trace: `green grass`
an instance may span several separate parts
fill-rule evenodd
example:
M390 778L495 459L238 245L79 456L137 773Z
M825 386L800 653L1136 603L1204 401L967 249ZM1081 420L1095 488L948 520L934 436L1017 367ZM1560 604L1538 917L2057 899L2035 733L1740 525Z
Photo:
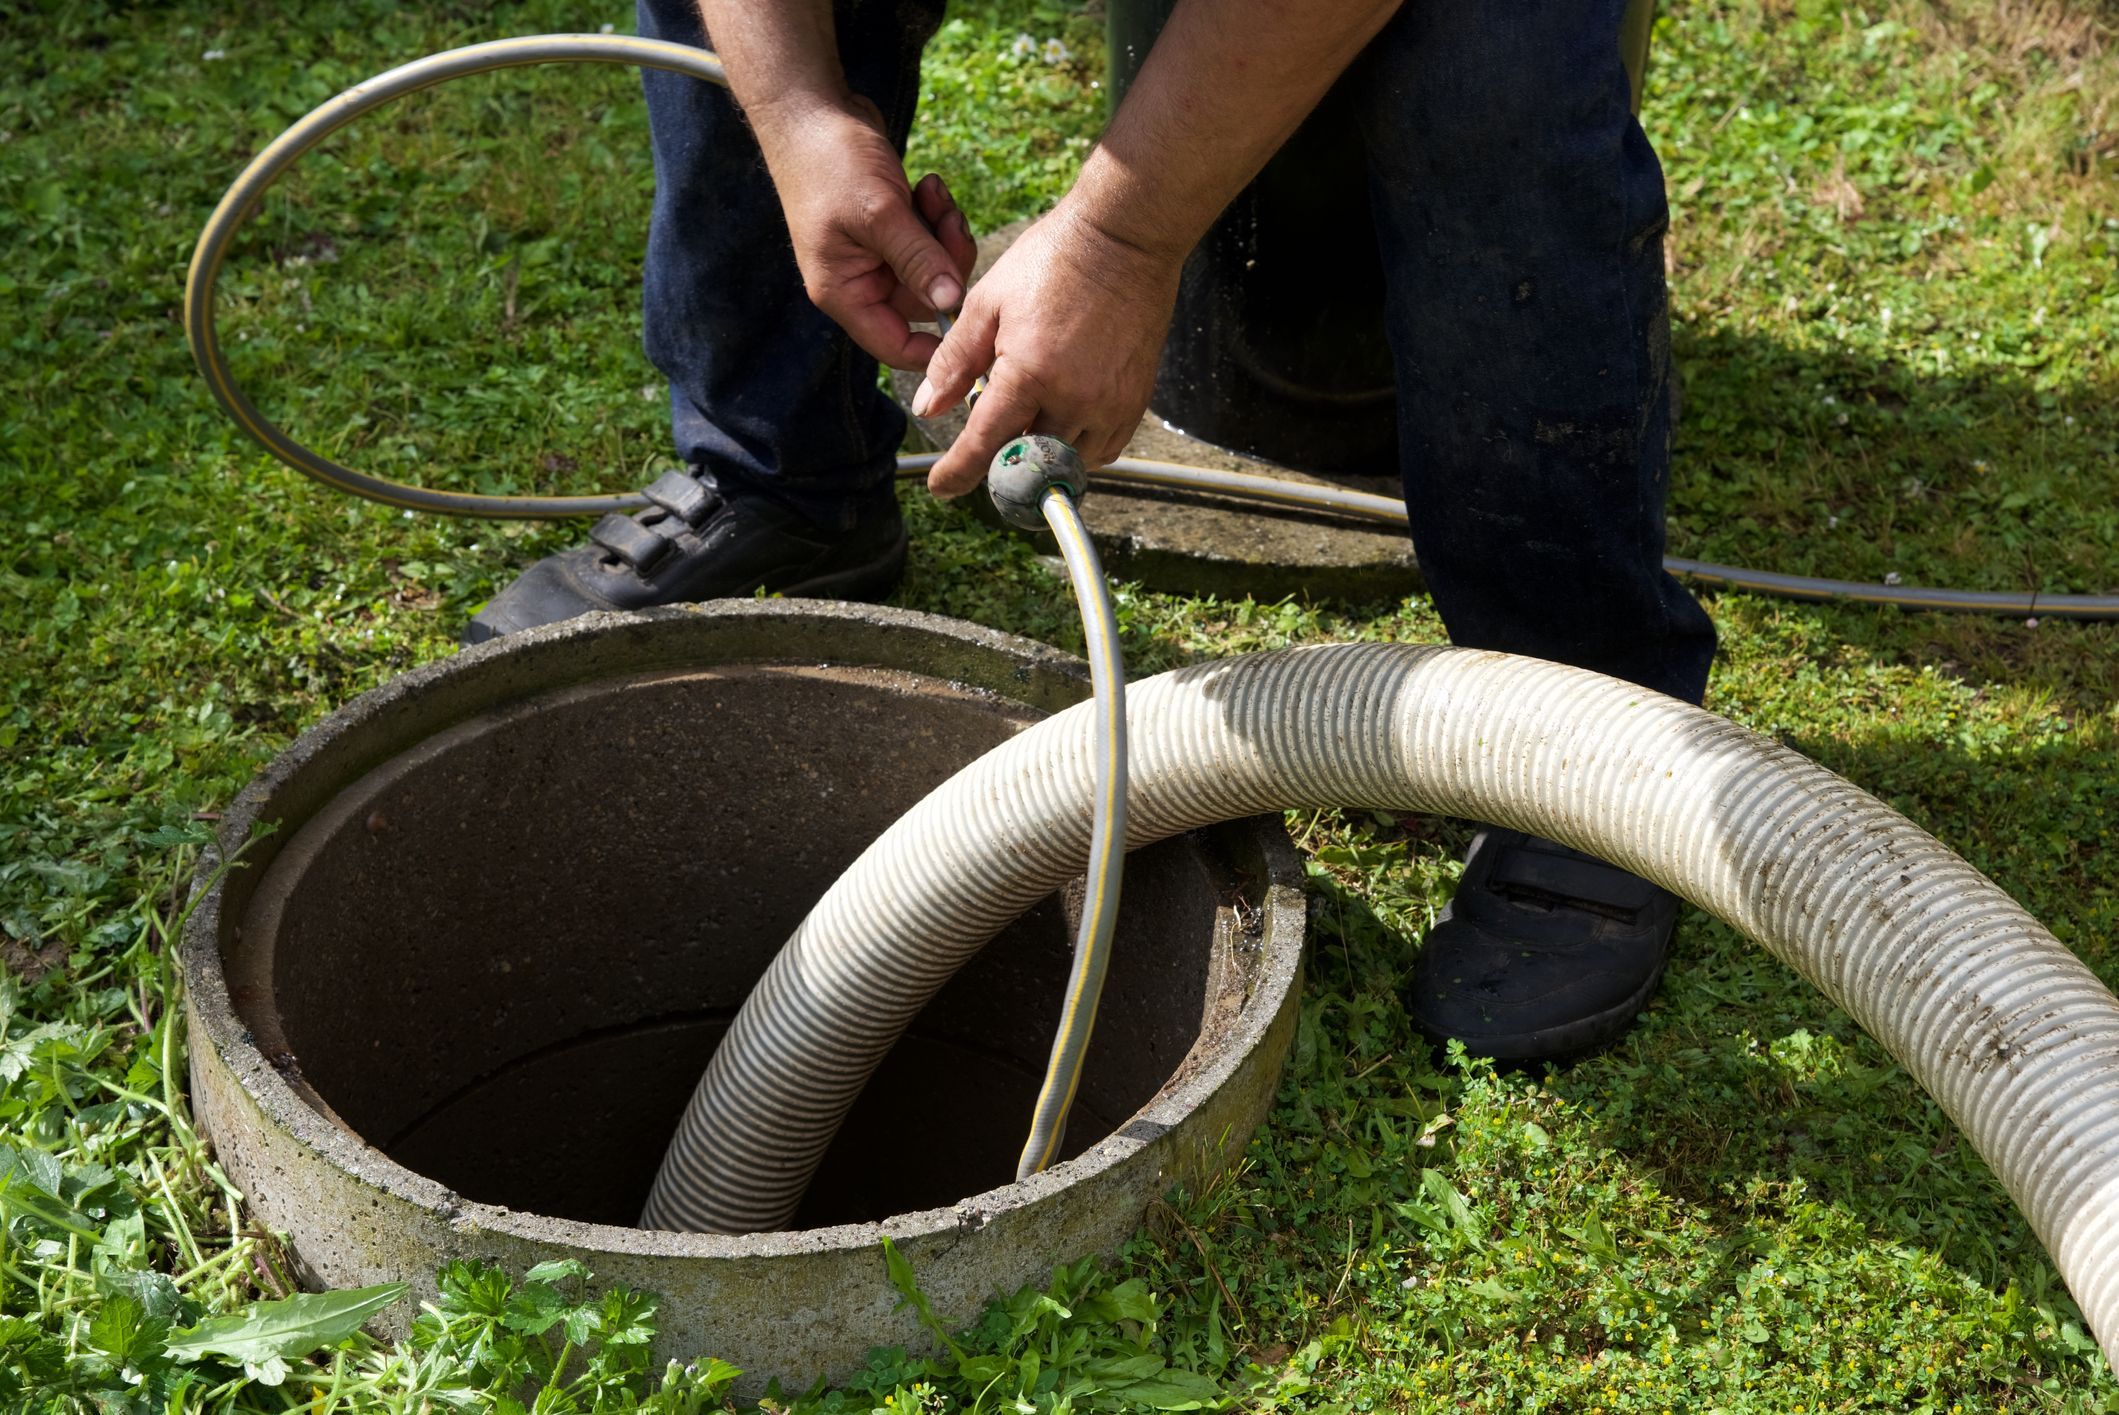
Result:
M532 557L573 540L579 528L434 521L334 497L261 457L210 404L184 353L176 310L191 239L228 179L277 130L341 86L419 52L500 34L630 25L628 6L329 3L284 10L48 4L0 26L1 493L12 517L0 597L0 1409L42 1388L59 1409L185 1408L410 1410L493 1399L526 1372L588 1404L716 1405L718 1372L647 1372L636 1358L648 1300L584 1294L578 1275L466 1275L417 1344L393 1350L303 1326L327 1350L274 1386L171 1332L291 1291L276 1243L253 1229L186 1123L169 943L186 873L216 807L300 729L349 696L450 650L461 618ZM1730 931L1692 916L1661 998L1613 1054L1540 1078L1432 1062L1412 1042L1395 996L1465 838L1453 823L1332 813L1291 822L1311 861L1317 935L1297 1046L1276 1110L1237 1174L1207 1194L1177 1197L1110 1267L1074 1267L998 1308L934 1362L889 1353L823 1409L1071 1408L1180 1403L1203 1382L1256 1408L1535 1411L2115 1410L2119 1392L2032 1235L1940 1114L1847 1018ZM1676 355L1686 387L1672 506L1674 552L1783 570L1987 588L2118 590L2119 68L2106 12L2088 4L1673 0L1659 32L1647 116L1671 179ZM637 260L651 178L632 76L573 69L499 75L408 100L338 139L266 202L224 284L224 327L243 379L287 427L344 459L433 484L506 491L638 485L666 456L659 391L637 344ZM2111 627L1931 617L1723 596L1713 707L1810 753L1913 815L2026 903L2108 980L2118 980L2119 636ZM913 165L943 171L985 229L1034 212L1060 192L1102 117L1100 20L1074 5L959 4L933 50ZM901 602L1075 646L1061 585L1021 544L909 492L916 546ZM1439 638L1432 606L1199 602L1127 589L1121 615L1135 671L1317 638ZM586 1341L554 1377L549 1337L569 1314ZM1070 59L1013 56L1016 33L1064 40Z

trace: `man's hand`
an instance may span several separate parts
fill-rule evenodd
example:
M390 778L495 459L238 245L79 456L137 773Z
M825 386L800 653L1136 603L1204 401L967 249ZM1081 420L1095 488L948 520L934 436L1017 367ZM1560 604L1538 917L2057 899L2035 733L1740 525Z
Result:
M1290 134L1402 0L1179 0L1118 112L1063 203L1022 237L978 287L946 342L909 326L959 299L976 251L968 227L936 176L910 190L874 105L851 94L838 57L831 0L700 0L702 13L780 192L807 291L864 349L891 366L929 370L914 411L922 416L960 401L983 372L992 378L964 433L930 473L929 489L946 496L970 491L1005 440L1026 430L1059 435L1096 466L1117 456L1144 412L1184 258L1221 210Z
M935 336L910 327L958 304L977 253L970 227L939 176L929 173L916 188L908 186L901 160L884 131L880 114L867 99L851 94L838 102L813 104L797 114L764 108L751 114L779 194L809 298L871 355L894 368L925 369L939 342Z
M937 496L958 496L978 486L998 449L1025 430L1057 436L1075 447L1089 467L1117 458L1145 412L1170 320L1184 256L1183 250L1152 250L1111 235L1068 200L1022 234L973 290L957 323L927 364L927 376L913 402L914 414L925 417L960 402L980 374L990 379L959 438L930 471L928 486Z

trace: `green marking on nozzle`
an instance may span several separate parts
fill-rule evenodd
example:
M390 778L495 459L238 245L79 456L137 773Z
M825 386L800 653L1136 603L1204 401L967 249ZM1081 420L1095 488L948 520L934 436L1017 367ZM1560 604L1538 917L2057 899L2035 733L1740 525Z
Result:
M1078 452L1060 438L1032 433L1009 441L996 453L988 469L988 490L998 511L1008 523L1022 529L1043 530L1042 500L1052 490L1063 490L1077 503L1087 490L1087 471Z

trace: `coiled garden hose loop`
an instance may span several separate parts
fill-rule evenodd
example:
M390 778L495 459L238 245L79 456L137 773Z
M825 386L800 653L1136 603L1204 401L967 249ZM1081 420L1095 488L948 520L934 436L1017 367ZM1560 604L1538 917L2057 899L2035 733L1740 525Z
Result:
M1339 644L1251 655L1184 668L1131 684L1128 847L1269 810L1346 807L1456 815L1525 830L1595 854L1672 890L1760 943L1848 1012L1932 1095L2006 1187L2049 1252L2108 1355L2119 1337L2119 1003L2092 972L2001 890L1901 814L1783 745L1689 704L1574 668L1485 651L1397 644ZM1091 834L1097 705L1086 702L1037 724L973 762L894 823L818 902L751 995L700 1081L676 1146L656 1185L697 1194L715 1232L783 1227L851 1101L920 1007L990 938L1074 873Z
M514 519L593 515L636 509L647 502L635 491L586 496L487 495L420 488L355 471L298 443L258 411L237 386L216 336L213 305L216 282L233 240L271 183L332 132L385 102L448 80L503 68L558 62L618 63L680 72L726 87L723 65L711 52L669 42L613 35L544 35L497 40L429 56L367 80L319 106L282 134L245 168L207 221L194 252L185 293L185 324L194 359L218 401L244 431L284 463L338 490L399 507L457 516ZM1796 600L1854 602L2013 616L2119 620L2119 594L1964 591L1918 586L1891 586L1773 572L1667 557L1666 568L1696 582ZM1390 497L1240 472L1136 459L1123 459L1093 473L1098 481L1217 496L1392 525L1406 524L1404 503ZM900 476L923 476L936 456L916 453L898 458Z
M305 115L256 156L227 191L202 230L188 271L184 305L185 325L193 358L217 400L243 431L288 465L338 490L393 506L457 516L509 519L588 515L635 509L648 503L639 492L586 496L506 496L420 488L363 473L337 463L294 440L256 408L236 384L216 334L214 297L219 274L235 237L256 210L266 190L304 155L356 118L398 98L453 79L508 68L558 62L624 64L683 73L726 87L725 72L714 53L691 46L628 36L582 34L504 39L443 52L402 65L346 90Z

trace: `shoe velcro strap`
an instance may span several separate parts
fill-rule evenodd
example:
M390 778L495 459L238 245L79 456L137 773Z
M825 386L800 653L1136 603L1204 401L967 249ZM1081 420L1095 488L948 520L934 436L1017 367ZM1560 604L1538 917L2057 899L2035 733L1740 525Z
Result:
M671 542L650 528L643 526L630 517L616 513L608 513L597 522L590 532L590 540L619 557L638 571L646 572L668 552Z
M663 473L643 493L652 502L696 528L711 514L719 499L695 477L684 472L672 470Z
M1654 884L1599 860L1572 857L1520 846L1505 853L1490 875L1490 887L1499 892L1560 905L1572 904L1617 917L1630 918L1654 901Z

